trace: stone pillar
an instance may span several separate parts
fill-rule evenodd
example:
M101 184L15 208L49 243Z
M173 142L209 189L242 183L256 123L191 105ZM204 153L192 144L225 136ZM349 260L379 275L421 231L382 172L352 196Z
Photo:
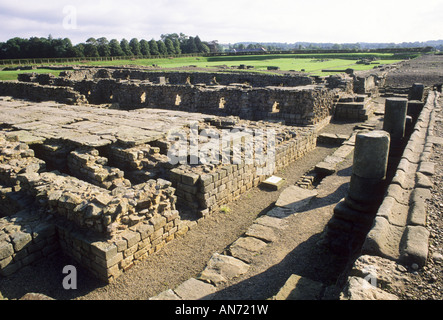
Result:
M387 98L385 105L385 112L384 119L383 130L387 131L390 135L392 143L396 145L400 143L405 135L405 131L408 99L402 98Z
M412 100L423 101L424 95L424 85L420 83L414 83L410 90L409 96L409 100Z
M356 136L354 155L353 170L350 183L350 187L346 202L350 207L356 210L366 212L371 212L380 204L378 203L383 197L388 163L390 144L390 137L389 133L379 130L361 133Z
M334 214L332 218L328 223L322 242L326 244L334 252L343 256L350 256L360 250L368 232L373 224L377 210L381 203L386 189L386 178L390 145L390 136L386 131L378 130L376 131L359 133L356 137L354 156L353 170L351 178L349 191L346 197L334 207Z

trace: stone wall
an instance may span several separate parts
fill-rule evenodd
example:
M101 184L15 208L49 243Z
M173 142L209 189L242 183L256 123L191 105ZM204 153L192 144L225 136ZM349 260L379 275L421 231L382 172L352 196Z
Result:
M84 69L64 72L60 76L75 80L109 78L124 80L141 80L159 84L160 82L178 85L183 85L188 84L193 85L197 84L216 85L227 85L235 83L240 84L246 84L254 87L277 86L285 86L292 87L313 84L313 80L309 76L301 75L291 76L293 75L277 75L241 72L218 73L208 72L193 72L171 71L149 71L131 68L120 69L122 68L112 69L94 68L92 69Z
M369 286L368 279L377 284L378 290L385 293L391 299L397 299L394 295L388 294L381 289L395 284L395 275L401 266L406 266L415 270L424 266L428 258L429 232L426 227L427 216L426 201L431 198L433 163L429 162L433 145L431 138L435 121L434 107L440 93L430 92L425 105L418 118L413 131L402 155L394 176L387 190L383 201L377 212L372 227L367 235L360 254L353 265L348 275L348 280L342 294L343 299L352 299L352 292L363 292L365 285Z
M0 81L0 96L12 96L18 98L28 99L32 101L45 101L50 100L68 104L86 103L85 97L69 87L63 87L51 85L40 85L36 83L21 82L15 81Z
M88 70L73 71L62 73L62 78L49 75L27 74L19 76L19 84L8 83L2 91L0 86L0 94L24 97L38 101L48 97L52 100L68 103L76 103L87 102L93 104L114 104L124 109L151 108L160 108L220 115L233 115L252 120L282 120L289 124L296 125L315 124L332 115L334 108L334 98L337 91L352 91L352 78L340 76L331 76L315 86L313 78L302 76L294 76L208 73L148 72L140 70L115 70L99 69L94 72ZM53 87L61 86L60 92L38 92L38 88L48 90ZM32 94L23 92L23 86L32 88Z
M239 198L239 196L252 188L257 186L268 177L300 158L316 147L317 133L316 128L297 129L276 124L268 126L276 136L275 155L266 146L266 136L264 142L263 159L253 152L246 157L245 150L248 138L255 138L244 131L233 132L220 148L220 153L215 156L221 162L214 166L196 166L182 165L170 170L168 178L176 189L179 204L184 204L193 211L203 216L220 209L223 205ZM235 147L239 151L237 161L235 157ZM229 157L225 158L226 150L230 150ZM244 125L241 120L238 126ZM269 133L264 131L265 136Z

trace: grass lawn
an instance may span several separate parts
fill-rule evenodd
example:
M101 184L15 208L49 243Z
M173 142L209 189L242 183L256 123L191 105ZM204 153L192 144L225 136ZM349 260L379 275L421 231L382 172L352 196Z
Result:
M17 80L18 74L27 73L33 73L31 72L38 73L50 73L56 75L54 76L59 76L59 75L61 71L57 70L58 71L47 69L38 69L34 70L27 70L7 71L0 71L0 80L4 81L5 80Z
M348 53L346 54L279 54L236 56L193 57L165 58L121 60L107 61L95 61L71 63L69 65L76 65L83 64L93 66L114 66L125 65L146 66L157 65L164 68L177 68L192 65L202 68L224 65L229 67L242 65L253 66L249 71L273 73L267 70L268 65L278 67L284 71L288 71L292 70L299 71L303 71L316 75L328 75L335 72L322 73L322 69L335 70L341 70L349 68L356 70L366 70L373 69L375 65L395 63L401 61L396 55L388 53ZM50 73L58 75L60 71L49 70L45 69L36 69L38 70L15 71L0 71L0 80L16 80L19 73L29 72ZM359 59L368 57L377 57L377 64L365 65L356 63Z

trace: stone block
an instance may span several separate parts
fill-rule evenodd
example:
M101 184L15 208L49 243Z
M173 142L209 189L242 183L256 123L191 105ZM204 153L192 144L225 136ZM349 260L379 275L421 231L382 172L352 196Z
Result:
M262 186L267 189L274 191L278 190L284 185L285 181L285 180L279 177L275 176L272 176L262 182Z
M316 197L318 193L314 190L309 190L295 186L290 186L284 190L280 195L276 203L276 207L282 207L287 208L295 212L299 211L308 205L312 198Z
M91 248L92 252L100 258L104 260L108 260L117 255L117 247L116 245L105 242L97 241L99 242L94 242L91 244Z
M14 248L15 251L18 252L24 248L24 247L32 242L32 238L31 234L22 232L15 232L11 237L11 238Z
M276 240L277 236L274 230L272 228L259 224L255 223L250 227L249 227L245 234L247 236L256 238L262 240L266 242L272 242Z
M0 243L0 260L6 259L14 253L14 248L12 244L3 242L4 243Z
M201 274L199 279L213 284L217 286L228 281L237 277L245 273L249 270L249 265L242 261L233 257L222 255L215 253L211 258L208 263L208 264Z
M174 290L175 294L179 297L184 300L205 300L210 299L210 295L216 292L216 287L212 285L196 279L191 278L180 285Z
M263 241L253 237L242 237L233 243L229 248L229 250L232 256L248 263L252 262L253 258L260 253L262 249L266 246L266 243Z
M426 228L422 226L407 226L405 231L405 235L403 240L400 260L410 265L414 263L418 264L422 268L426 263L428 255L428 245L430 232Z

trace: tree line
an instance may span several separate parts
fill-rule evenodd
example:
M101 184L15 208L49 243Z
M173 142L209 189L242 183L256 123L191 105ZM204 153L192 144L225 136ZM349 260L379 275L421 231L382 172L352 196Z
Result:
M33 37L26 39L16 37L4 42L0 42L0 59L53 58L103 57L134 56L144 56L148 57L153 56L182 54L201 53L217 52L219 46L215 41L211 42L205 42L200 39L198 35L194 37L183 34L172 33L174 34L162 34L159 40L152 39L148 41L144 39L138 40L136 37L129 40L123 38L122 40L113 39L109 40L105 37L97 38L88 38L86 42L73 45L69 38L63 38L54 39L51 35L47 38L39 37Z

